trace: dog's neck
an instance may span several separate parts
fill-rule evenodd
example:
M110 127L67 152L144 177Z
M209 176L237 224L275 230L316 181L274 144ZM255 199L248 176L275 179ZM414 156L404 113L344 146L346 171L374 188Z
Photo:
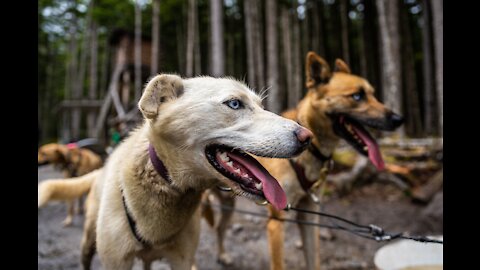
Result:
M317 109L312 104L314 93L310 91L305 98L300 102L297 108L297 121L302 125L309 129L314 133L314 137L312 143L320 152L324 156L331 156L333 152L339 141L339 138L335 134L333 130L332 123L331 119L327 116L325 112Z
M313 146L317 148L323 157L331 157L335 148L339 142L339 138L334 133L331 120L324 112L314 108L312 103L314 92L309 92L305 98L301 101L297 107L297 111L296 120L303 126L309 129L314 133L314 137L312 141ZM317 180L320 176L320 170L324 165L325 159L322 159L317 156L311 151L308 150L303 152L296 159L297 162L305 168L305 176L311 181ZM309 166L305 166L305 164L309 164Z
M126 157L134 160L133 166L124 169L124 173L130 174L134 177L125 177L126 181L131 181L122 186L129 210L135 220L140 235L153 244L165 242L188 223L194 212L198 207L204 190L212 186L214 182L208 179L199 179L194 170L185 165L185 161L178 151L169 151L170 145L157 139L153 143L148 129L144 128L137 131L134 140L124 143L133 143L134 147L129 148L135 150ZM148 147L151 142L159 159L163 162L170 176L171 182L166 181L156 170L149 156ZM159 225L152 228L152 224ZM168 236L163 232L169 232Z

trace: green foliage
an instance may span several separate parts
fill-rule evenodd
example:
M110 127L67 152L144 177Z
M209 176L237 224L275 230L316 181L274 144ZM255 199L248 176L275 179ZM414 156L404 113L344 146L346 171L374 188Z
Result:
M39 110L41 117L46 119L43 124L50 123L46 132L51 138L57 135L58 127L54 126L61 121L54 109L65 96L66 91L67 65L69 61L80 54L81 41L88 30L86 23L87 8L91 0L38 0L38 75ZM305 10L306 20L296 17L300 25L306 21L307 27L306 31L301 27L300 41L302 50L311 50L311 37L316 36L325 49L324 57L331 65L337 57L342 57L341 34L338 0L278 0L279 11L284 8L290 9L291 14L296 14L299 3ZM160 72L174 72L182 74L185 68L185 53L186 45L188 0L160 0ZM244 0L224 0L224 13L225 69L229 75L242 79L247 73L246 61L245 28ZM99 31L98 44L99 73L103 72L101 66L104 60L111 62L111 54L107 53L106 42L114 29L122 28L133 33L135 21L135 8L133 0L94 0L92 19L97 23ZM350 65L354 73L361 74L362 43L371 43L378 40L364 40L365 22L365 7L368 2L374 7L376 1L352 0L348 2L349 18L349 29ZM404 0L398 3L408 11L408 26L411 31L418 90L423 91L422 63L423 59L422 44L422 0ZM203 74L209 74L209 52L210 17L208 0L197 0L199 38L201 54L201 70ZM151 38L152 22L152 0L142 4L142 35L147 38ZM78 50L73 52L68 49L70 38L69 31L72 24L72 16L76 16ZM312 15L321 14L320 28L323 32L322 36L312 31ZM367 66L369 79L372 83L379 82L371 77L375 70L373 66L378 67L377 59L371 59ZM102 84L98 92L104 93L106 87ZM106 77L108 81L112 67L110 65ZM85 90L89 80L87 71ZM262 14L261 22L265 23L265 18ZM284 58L279 56L281 66ZM314 12L313 7L319 7ZM372 19L374 25L378 22ZM380 52L373 52L376 56ZM304 60L302 55L302 65Z

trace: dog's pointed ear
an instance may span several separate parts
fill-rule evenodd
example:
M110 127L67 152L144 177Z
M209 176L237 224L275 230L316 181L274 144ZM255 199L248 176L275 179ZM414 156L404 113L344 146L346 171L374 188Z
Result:
M161 104L165 102L176 98L182 95L184 90L183 85L182 78L177 75L166 74L162 74L156 76L148 82L146 86L143 94L138 104L139 109L146 118L150 119L155 118L158 114L158 109Z
M349 67L344 61L340 59L336 59L335 64L335 71L340 72L342 72L350 74L351 72L350 68Z
M328 83L332 75L330 67L326 61L314 52L310 51L307 55L306 60L306 87L309 88L314 87L315 85Z
M64 145L58 145L55 150L55 152L61 160L66 161L68 156L69 149Z

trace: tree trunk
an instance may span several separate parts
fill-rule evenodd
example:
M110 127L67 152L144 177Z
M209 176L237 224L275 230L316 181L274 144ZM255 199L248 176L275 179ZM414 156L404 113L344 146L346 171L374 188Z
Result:
M177 47L176 45L177 53L177 58L179 70L180 74L186 75L187 62L186 61L186 55L188 52L186 48L187 48L185 33L183 26L183 23L176 23L176 35Z
M375 6L374 0L364 0L364 16L363 35L365 50L366 65L367 65L366 73L366 77L375 88L376 89L375 94L377 98L382 99L382 92L379 65L380 67L379 50L378 31L378 27L376 23L376 19L378 16L376 11Z
M75 12L71 12L71 17L69 31L69 53L70 51L69 59L67 63L66 81L65 94L65 99L72 98L74 92L75 84L77 76L77 65L78 67L77 58L78 54L77 53L78 48L77 39L77 18ZM72 135L72 127L70 119L71 115L71 111L65 111L62 117L62 133L61 137L63 142L70 142ZM76 9L76 1L72 0L70 9Z
M293 68L292 69L292 88L287 91L289 91L288 100L289 104L289 108L294 108L302 98L303 91L302 82L303 82L302 77L302 68L300 60L302 57L300 51L300 24L297 13L295 8L295 12L292 15L291 22L293 30L292 33L292 58L293 56L292 64Z
M404 100L405 108L409 109L405 111L406 115L406 123L405 125L408 135L415 137L419 136L422 132L421 127L421 117L419 100L418 91L416 83L417 79L416 80L414 57L412 39L407 9L400 2L400 22L402 37L401 47L403 80L405 83Z
M286 7L282 7L281 12L281 22L283 50L283 65L281 65L285 67L285 83L286 87L285 91L287 94L287 104L289 108L293 108L291 103L289 94L291 90L292 92L293 86L292 61L292 44L290 26L290 20L289 9Z
M323 13L321 12L323 8L323 5L317 1L313 1L312 4L313 5L312 10L312 50L316 52L318 54L323 57L325 57L325 47L323 37L323 31L324 33L323 24Z
M348 0L340 0L339 5L340 5L339 12L340 10L341 31L342 56L344 61L350 65L352 65L351 61L350 60L349 39L348 18Z
M77 35L76 37L77 29L77 18L75 12L71 12L71 17L69 31L69 46L68 44L70 54L67 63L66 77L65 88L65 99L70 99L73 95L77 72ZM65 111L62 116L62 121L61 142L69 142L71 139L71 122L67 120L69 120L71 115L69 111ZM76 9L76 1L72 0L70 9Z
M135 102L139 102L142 90L141 88L142 84L141 68L142 66L142 53L141 49L142 45L141 34L142 36L141 21L142 16L140 4L138 0L135 0L135 38L134 43L135 73L134 71L135 76L134 80Z
M253 16L254 14L253 10L255 7L255 0L244 0L244 8L245 28L246 34L247 68L247 73L248 83L250 87L257 87L256 75L256 71L257 67L255 64L254 49L254 20Z
M423 75L424 96L423 100L424 108L424 127L426 135L432 135L434 128L434 124L435 106L435 102L433 66L434 66L433 59L432 29L431 20L431 0L423 0L423 13L422 40L423 69Z
M194 50L196 31L196 27L195 25L197 21L196 17L197 17L197 0L189 0L188 11L187 35L187 39L186 62L186 76L191 78L194 74Z
M100 80L100 86L98 96L102 99L104 95L107 90L108 84L108 75L110 59L110 48L107 37L106 39L105 37L103 48L104 46L104 51L102 59L101 75Z
M403 113L401 105L402 103L402 91L401 78L399 26L398 1L381 0L377 0L377 5L379 18L381 57L382 65L382 87L384 94L384 102L388 108L392 109L395 112L401 114ZM404 134L403 127L398 129L399 134Z
M91 34L90 57L90 66L89 71L90 69L89 82L90 82L89 89L89 99L96 99L98 94L97 95L98 75L97 71L98 59L97 55L98 53L98 40L97 27L96 23L92 23L91 28ZM87 117L87 126L88 136L91 137L95 136L95 121L96 111L89 111Z
M150 73L152 77L156 75L158 73L159 67L158 69L159 60L158 55L159 57L159 48L160 42L159 44L160 28L160 22L159 18L160 14L160 0L153 0L152 3L153 7L152 28L152 51L151 58L152 56L151 64L151 68Z
M195 26L194 49L194 75L198 75L202 74L201 65L201 57L200 36L200 25L198 17L198 10L196 9L195 13L194 22Z
M223 0L210 0L210 10L211 44L211 74L216 77L223 76L225 73L225 68L224 57L225 59L223 24Z
M438 112L439 132L440 136L443 136L443 0L432 1L432 9L433 27L435 55L435 73L436 89L438 104Z
M265 72L264 63L264 52L263 37L264 37L262 29L263 24L261 18L261 1L254 1L252 19L254 23L253 25L254 27L253 31L254 35L254 48L255 66L258 67L256 71L257 79L257 86L256 84L257 89L264 88L265 86L265 77L264 70Z
M131 73L127 71L124 71L121 76L121 84L120 82L121 88L120 86L121 99L122 107L128 109L130 98L131 89L130 91L131 81Z
M118 95L118 84L122 70L125 66L127 61L126 58L126 54L127 49L125 44L120 43L116 53L116 58L114 64L114 69L110 78L109 86L105 96L104 101L97 119L96 126L96 137L102 140L103 138L102 134L108 112L110 108L113 100L118 115L118 118L122 119L126 114L121 106L120 101Z
M85 26L86 30L84 34L81 47L79 67L77 72L78 76L74 86L73 99L77 100L78 99L82 98L84 89L85 78L86 74L86 66L89 48L88 47L91 36L89 30L91 26L92 8L93 10L94 1L90 1L87 12ZM80 130L81 112L80 108L73 108L72 113L72 136L74 140L80 140Z
M281 92L279 86L278 54L278 47L277 14L277 0L266 0L266 16L267 22L266 29L267 39L266 37L267 45L267 85L270 89L269 91L269 95L267 99L267 106L268 110L278 114L282 111L284 102L284 93Z

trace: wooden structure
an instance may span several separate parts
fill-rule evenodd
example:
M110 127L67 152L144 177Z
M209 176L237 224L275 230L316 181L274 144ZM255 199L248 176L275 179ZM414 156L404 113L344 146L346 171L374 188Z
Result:
M111 68L109 85L103 99L99 100L84 99L76 100L65 100L60 103L59 108L64 112L68 112L74 108L78 108L82 109L82 114L93 111L95 112L95 125L94 130L89 130L87 134L95 134L101 143L108 144L110 134L108 134L109 129L113 127L122 134L127 132L141 120L141 117L136 104L138 101L134 100L134 95L135 91L134 86L134 34L122 29L116 29L110 36L109 43L111 54L110 66ZM141 61L141 74L142 86L147 80L150 75L151 57L151 40L142 36ZM69 138L67 113L64 113L62 139L66 143L72 139L77 140L82 138Z

